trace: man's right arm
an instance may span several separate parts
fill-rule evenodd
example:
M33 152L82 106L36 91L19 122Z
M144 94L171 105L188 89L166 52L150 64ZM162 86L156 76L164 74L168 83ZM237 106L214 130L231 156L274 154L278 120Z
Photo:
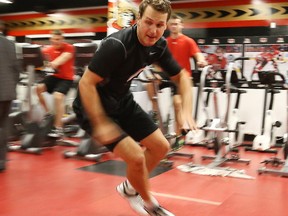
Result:
M121 135L121 131L117 125L107 116L105 111L102 105L100 97L98 92L95 86L104 79L87 68L81 79L79 83L79 89L81 101L85 111L89 119L90 123L92 127L92 136L99 142L103 144L109 143L113 140Z

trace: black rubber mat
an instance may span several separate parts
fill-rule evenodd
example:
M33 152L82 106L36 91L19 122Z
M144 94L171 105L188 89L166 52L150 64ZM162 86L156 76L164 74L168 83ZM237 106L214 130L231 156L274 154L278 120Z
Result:
M122 176L126 176L126 163L122 161L110 160L108 161L102 162L88 166L82 167L78 169L80 170L92 172L102 173L112 175ZM150 177L151 178L161 174L172 169L171 167L162 166L158 166L151 172Z

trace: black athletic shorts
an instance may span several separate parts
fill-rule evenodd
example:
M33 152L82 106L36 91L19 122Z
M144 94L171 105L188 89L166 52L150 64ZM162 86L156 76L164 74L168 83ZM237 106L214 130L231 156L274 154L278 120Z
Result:
M130 92L126 95L120 99L116 99L115 97L99 92L102 104L108 116L118 124L121 128L124 131L136 141L140 141L152 133L158 128L149 115L134 101L133 94ZM78 122L82 128L89 134L91 135L92 132L89 120L86 115L83 108L80 104L79 98L76 98L73 103L73 109L76 114Z
M69 90L72 86L73 84L73 80L66 80L62 79L52 76L48 76L43 80L40 82L43 83L46 85L47 91L48 93L59 92L65 95L67 94Z

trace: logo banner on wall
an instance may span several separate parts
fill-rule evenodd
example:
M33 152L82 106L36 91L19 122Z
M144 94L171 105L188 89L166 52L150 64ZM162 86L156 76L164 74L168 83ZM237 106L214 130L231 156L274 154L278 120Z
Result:
M139 0L109 0L108 3L108 14L107 31L107 35L110 35L111 33L119 31L121 29L126 28L131 26L136 22L136 18L138 11Z

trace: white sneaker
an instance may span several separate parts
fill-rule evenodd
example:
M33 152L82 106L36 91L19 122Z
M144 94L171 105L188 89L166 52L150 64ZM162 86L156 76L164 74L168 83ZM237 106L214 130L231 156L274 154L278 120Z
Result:
M117 192L124 198L129 202L131 208L137 213L144 216L145 215L149 215L145 209L144 208L144 202L140 195L136 192L133 194L128 194L127 191L127 182L125 181L116 187Z
M159 205L151 209L147 208L144 206L145 209L148 214L148 215L155 216L175 216L174 214L170 212L166 209Z

